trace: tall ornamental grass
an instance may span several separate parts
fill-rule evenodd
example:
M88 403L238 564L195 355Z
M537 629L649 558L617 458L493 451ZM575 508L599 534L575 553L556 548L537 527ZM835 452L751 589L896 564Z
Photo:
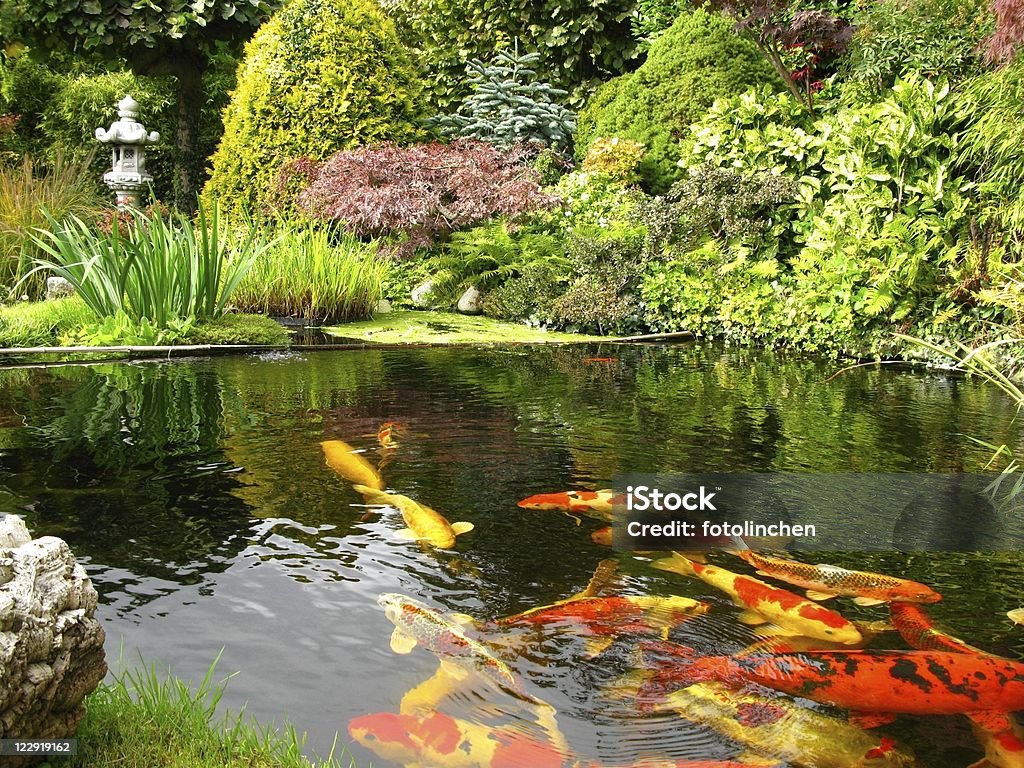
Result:
M32 238L34 231L49 226L45 211L49 211L58 220L70 214L89 218L101 209L94 177L89 169L90 156L76 162L59 152L45 170L28 157L13 166L0 165L0 300L5 298L14 285L31 273L32 277L20 283L19 290L33 298L40 297L45 287L46 273L32 270L40 253Z
M383 283L390 267L388 263L378 257L376 246L361 241L337 228L285 224L274 246L263 251L240 283L233 302L242 310L280 316L299 317L308 322L345 322L369 317L383 294Z
M234 291L259 255L271 244L252 226L241 233L228 231L221 218L216 204L211 211L201 205L194 225L184 214L163 215L157 210L151 217L135 211L126 225L115 219L109 235L75 215L60 223L48 213L49 229L39 229L31 239L44 255L36 260L36 271L49 271L68 280L89 307L100 319L122 314L137 322L144 318L160 329L191 320L215 319L223 314Z

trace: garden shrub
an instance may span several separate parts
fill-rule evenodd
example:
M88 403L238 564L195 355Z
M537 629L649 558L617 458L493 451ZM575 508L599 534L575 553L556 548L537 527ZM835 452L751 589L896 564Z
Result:
M474 92L461 106L458 113L437 119L436 123L447 136L480 139L504 148L523 142L562 151L566 150L575 126L573 114L556 101L568 93L537 79L535 66L540 57L537 53L520 55L517 48L512 51L500 51L488 67L477 59L471 61L468 69L475 73L470 81Z
M572 331L623 334L637 331L643 327L643 307L638 292L639 284L644 268L642 229L617 227L608 231L581 232L570 238L567 244L567 252L575 275L565 292L551 303L550 311L552 324Z
M559 227L571 234L578 230L607 229L614 226L627 224L634 220L634 211L644 196L637 188L627 186L606 173L582 171L576 171L563 177L553 189L562 204L550 214L557 218Z
M763 84L783 85L752 42L737 35L731 22L723 17L698 9L680 16L668 30L652 44L647 60L635 72L621 76L619 85L607 88L582 111L580 119L584 134L577 133L577 157L584 157L592 138L616 136L636 141L648 148L639 168L643 183L653 192L664 192L681 174L676 164L680 157L678 144L690 124L698 120L716 99Z
M917 329L956 335L971 330L985 311L978 308L997 260L975 241L976 204L966 178L957 175L956 156L964 115L949 87L918 76L898 81L883 102L836 111L813 123L788 110L789 100L750 93L715 106L684 146L688 178L674 187L669 199L646 203L641 209L653 255L668 262L652 266L644 282L644 297L652 326L850 354L876 349L887 333Z
M482 301L482 310L485 315L502 320L527 323L535 326L550 324L552 317L552 303L566 291L566 272L556 268L547 263L531 263L521 268L518 275L510 278L485 294Z
M583 171L603 173L620 183L632 183L638 179L636 169L643 157L645 149L643 145L637 142L617 137L596 139L590 146L583 161Z
M402 148L392 143L340 152L324 162L303 164L301 171L310 184L297 196L298 207L313 219L342 223L349 232L361 237L388 237L398 242L398 252L404 256L453 232L500 216L515 217L554 205L555 199L541 190L536 172L523 163L529 153L522 145L505 151L483 141L460 139L446 145L435 142ZM287 187L292 179L286 174L280 181Z
M203 195L222 199L228 211L262 213L277 173L285 161L302 156L322 160L343 149L381 141L408 142L422 138L421 86L411 57L398 40L393 25L372 0L293 0L268 20L247 45L236 88L224 113L224 135L212 161L212 173Z
M849 101L869 102L880 98L899 78L916 73L933 79L942 78L952 82L978 72L982 63L981 42L993 28L987 0L881 0L861 5L853 20L856 30L843 65L844 93Z
M637 41L638 50L645 51L649 49L651 44L670 27L677 18L687 10L688 5L686 0L637 0L635 11L631 23L632 34Z
M977 194L981 208L980 218L983 229L991 232L993 246L1002 246L1013 261L1020 261L1024 253L1024 201L1019 193L1024 186L1024 155L1020 152L1024 143L1024 126L1020 119L1020 106L1024 97L1024 62L1018 61L999 70L982 75L965 84L961 111L966 121L958 156L960 172L978 182Z
M552 274L566 274L569 270L569 262L563 252L563 243L559 237L547 231L543 227L527 226L510 227L507 220L499 220L453 234L450 241L443 246L438 254L427 260L427 267L434 282L433 296L442 302L454 303L462 292L471 285L483 291L491 290L510 278L518 277L531 268L535 271L542 267Z
M437 113L451 113L469 95L470 89L465 76L466 61L473 58L487 60L516 41L525 49L539 53L538 69L554 86L573 92L599 78L606 78L626 71L635 54L635 43L628 33L635 0L585 0L568 4L558 0L510 0L506 2L477 2L473 0L385 0L384 9L394 20L402 40L414 52L425 82L429 84L429 100Z

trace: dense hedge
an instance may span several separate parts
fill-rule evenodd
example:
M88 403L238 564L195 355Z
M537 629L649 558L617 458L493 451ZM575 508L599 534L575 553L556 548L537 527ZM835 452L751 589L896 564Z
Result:
M247 46L236 89L224 114L224 136L212 160L212 173L203 195L219 197L225 210L261 212L280 166L299 155L321 160L340 150L371 142L387 141L408 142L422 137L421 86L412 60L397 38L393 25L371 0L294 0L267 22Z
M716 99L744 91L751 86L770 83L783 87L770 66L752 43L736 34L733 22L701 9L679 16L673 26L652 43L648 58L640 68L602 87L579 116L576 138L577 154L582 159L594 138L614 136L635 140L645 145L647 152L640 166L640 176L652 191L663 191L680 176L678 141L689 125L697 120Z

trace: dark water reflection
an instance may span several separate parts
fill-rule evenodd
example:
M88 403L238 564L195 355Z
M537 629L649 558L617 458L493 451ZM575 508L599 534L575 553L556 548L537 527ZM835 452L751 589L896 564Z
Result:
M1007 444L1020 455L1022 437L1014 406L994 388L952 376L863 368L830 379L836 367L804 358L690 346L395 350L272 355L163 363L0 371L0 512L24 514L32 531L64 537L87 566L101 593L110 654L169 664L181 677L200 677L223 645L221 672L240 671L228 687L227 702L269 722L286 714L323 754L354 715L395 710L403 693L432 674L437 661L425 650L398 657L387 646L392 627L374 601L381 592L405 592L441 609L490 619L561 599L583 587L606 550L590 541L593 522L516 508L515 501L534 492L574 487L606 487L615 473L664 471L983 472L992 453L969 438ZM555 705L569 741L583 753L620 762L653 745L685 754L730 757L736 750L709 731L658 721L626 722L596 696L596 689L628 669L632 656L616 647L598 663L581 663L579 645L562 637L524 655L519 668L538 694ZM1003 614L1022 605L1020 554L880 553L831 557L835 564L890 571L928 582L947 596L932 612L939 621L977 645L1018 658L1024 655L1024 631L1013 629ZM397 514L370 512L350 485L325 467L319 441L342 438L378 461L377 428L390 419L406 427L382 471L389 487L477 527L448 552L395 539ZM644 562L623 557L621 590L634 594L682 594L711 601L717 609L677 635L727 653L743 645L732 607L703 584L653 570ZM967 727L947 718L930 722L903 720L896 727L938 766L976 760ZM882 618L884 610L848 606L851 618ZM366 766L371 758L356 746L357 762Z

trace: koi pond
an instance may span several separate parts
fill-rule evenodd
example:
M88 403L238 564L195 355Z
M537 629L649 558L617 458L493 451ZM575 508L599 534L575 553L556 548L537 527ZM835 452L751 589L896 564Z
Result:
M857 367L836 376L839 365L807 358L697 344L634 346L605 344L553 347L393 349L271 354L177 361L0 370L0 513L22 514L33 534L62 536L85 565L98 590L111 667L154 664L198 681L221 650L217 679L233 672L224 701L265 723L289 722L308 734L308 750L326 756L336 739L358 766L729 766L758 756L758 765L963 767L981 758L986 743L993 766L1022 765L992 744L999 725L954 714L901 713L885 719L875 703L908 683L897 676L857 678L842 708L754 685L728 687L712 676L681 680L679 670L789 649L786 645L750 650L763 636L726 589L602 545L600 515L519 507L532 494L610 488L614 476L627 472L988 473L995 443L1022 455L1024 431L1013 404L994 387L957 376L887 367ZM1006 616L1024 605L1024 556L1017 552L895 551L883 552L799 553L799 559L922 581L944 598L922 607L938 628L984 651L1015 662L1024 661L1024 629ZM359 471L379 474L383 488L438 511L459 535L447 549L397 535L412 525L399 502L352 487ZM899 634L886 630L887 605L858 605L847 595L823 603L870 634L869 649L910 650ZM729 553L713 553L709 564L751 577L756 568ZM360 470L340 468L324 441L360 458ZM873 711L878 723L847 716L847 710ZM524 616L575 595L582 599ZM960 520L969 542L972 512ZM836 676L858 674L849 663Z

